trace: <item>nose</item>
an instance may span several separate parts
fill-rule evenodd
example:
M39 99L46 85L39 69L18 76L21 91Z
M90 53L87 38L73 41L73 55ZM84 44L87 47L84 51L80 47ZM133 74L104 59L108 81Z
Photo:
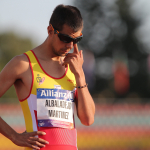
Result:
M66 43L66 47L70 49L74 48L73 47L73 41L69 42L71 43Z

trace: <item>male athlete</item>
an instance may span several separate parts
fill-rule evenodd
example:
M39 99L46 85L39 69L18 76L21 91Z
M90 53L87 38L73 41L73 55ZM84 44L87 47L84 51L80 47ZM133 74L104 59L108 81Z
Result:
M25 150L41 149L44 150L77 150L76 133L74 118L74 106L76 106L77 114L82 124L87 126L91 125L94 121L95 106L92 98L88 90L88 85L85 80L85 76L82 68L83 60L83 52L78 50L77 44L82 38L83 21L80 12L76 7L70 6L58 5L54 10L47 28L48 36L44 43L37 47L19 56L14 57L3 69L0 74L0 97L14 84L18 98L20 102L24 115L26 127L26 132L20 134L15 131L0 117L0 132L14 143L19 146L25 147ZM73 48L73 53L67 53Z

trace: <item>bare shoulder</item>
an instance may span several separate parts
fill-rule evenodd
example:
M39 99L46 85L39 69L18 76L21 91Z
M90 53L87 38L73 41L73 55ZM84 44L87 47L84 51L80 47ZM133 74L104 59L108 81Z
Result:
M29 61L26 55L24 54L16 56L9 61L2 71L8 70L7 71L7 73L11 73L11 75L16 74L14 75L18 75L26 71L27 69L28 71L29 65Z
M13 63L17 65L23 65L27 63L29 63L27 56L24 54L20 54L22 55L18 55L13 58L10 62L11 63Z
M10 87L18 80L20 79L22 82L26 79L24 78L32 73L30 73L30 68L28 59L26 55L22 54L23 55L16 56L9 61L0 73L0 96L4 94L9 88Z
M22 55L18 55L13 58L10 62L11 63L13 63L18 66L23 65L29 64L29 61L26 55L24 54L20 54Z

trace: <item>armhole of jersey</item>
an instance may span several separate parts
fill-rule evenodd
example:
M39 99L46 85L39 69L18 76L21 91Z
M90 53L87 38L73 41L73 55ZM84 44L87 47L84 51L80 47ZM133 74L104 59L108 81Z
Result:
M19 100L20 102L26 100L30 95L32 90L34 78L32 64L31 66L31 62L28 55L25 53L24 53L27 57L29 61L29 64L32 75L32 81L30 89L30 91L27 97L21 100Z

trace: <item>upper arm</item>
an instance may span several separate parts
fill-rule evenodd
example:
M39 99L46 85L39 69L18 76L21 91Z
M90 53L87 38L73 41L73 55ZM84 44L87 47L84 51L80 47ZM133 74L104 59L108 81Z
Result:
M17 79L21 79L22 77L23 72L26 71L23 69L25 69L24 65L26 57L25 55L19 55L21 56L17 56L13 58L13 59L9 61L0 73L0 97L14 84Z

